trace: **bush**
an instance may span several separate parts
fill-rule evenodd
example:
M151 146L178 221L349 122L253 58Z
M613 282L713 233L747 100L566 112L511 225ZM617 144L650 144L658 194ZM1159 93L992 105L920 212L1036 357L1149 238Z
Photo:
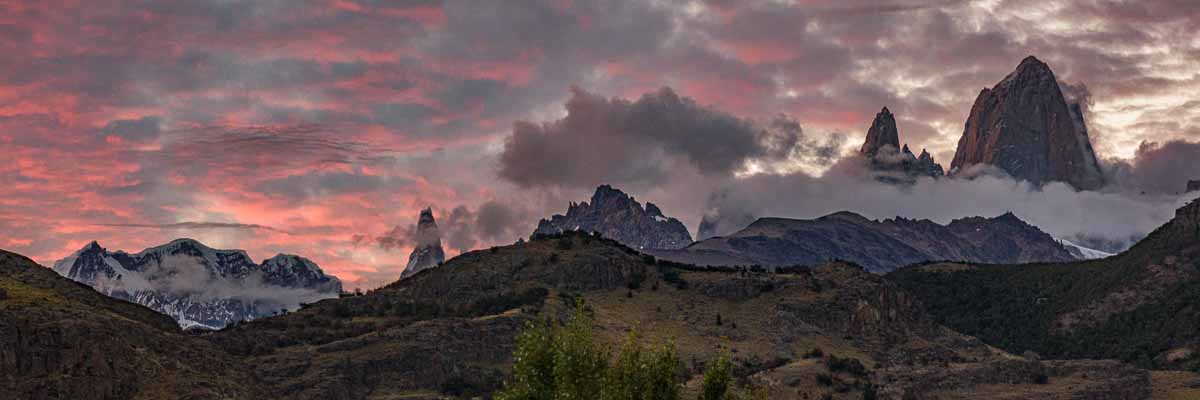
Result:
M503 400L599 399L606 400L676 400L679 396L679 362L672 343L666 342L658 350L648 350L641 345L636 332L631 333L612 364L608 363L611 351L594 337L592 322L581 303L577 303L565 326L554 326L548 321L529 323L518 337L512 378L505 382L503 390L496 394L496 399Z
M841 358L831 355L824 361L829 371L836 373L841 372L845 372L855 376L862 377L867 374L866 368L859 360L851 358Z
M702 390L698 400L727 400L732 380L732 365L728 359L722 356L717 359L706 371L703 378Z

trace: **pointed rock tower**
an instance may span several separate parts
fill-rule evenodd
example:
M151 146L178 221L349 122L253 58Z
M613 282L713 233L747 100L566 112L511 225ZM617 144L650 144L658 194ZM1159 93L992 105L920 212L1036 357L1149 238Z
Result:
M898 151L901 148L898 133L894 116L885 106L876 116L872 123L860 152L869 157L873 157L878 154L879 150L886 145L890 145L893 149Z
M401 275L401 280L424 270L438 266L446 260L440 240L440 233L433 216L431 208L426 208L420 212L419 218L416 230L416 239L417 243L410 255L408 263Z
M919 157L913 154L906 143L901 147L895 117L885 106L875 117L869 130L860 152L870 163L871 168L877 172L883 173L876 179L891 183L914 183L917 176L923 176L940 177L944 175L944 168L935 162L930 154L923 149Z
M1055 181L1065 182L1080 190L1092 190L1103 186L1104 180L1080 113L1068 106L1054 74L1046 64L1031 55L1023 60L1016 69L991 89L983 89L974 103L951 165L951 171L956 172L975 164L988 164L998 167L1018 179L1027 180L1037 185Z

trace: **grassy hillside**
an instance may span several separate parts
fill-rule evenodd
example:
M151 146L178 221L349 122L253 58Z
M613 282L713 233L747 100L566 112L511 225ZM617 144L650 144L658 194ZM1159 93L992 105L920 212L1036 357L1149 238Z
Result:
M170 318L138 305L109 298L85 286L66 279L24 257L0 250L0 372L0 399L36 399L85 398L108 399L251 398L262 395L256 386L246 384L250 376L239 362L208 342L184 336Z

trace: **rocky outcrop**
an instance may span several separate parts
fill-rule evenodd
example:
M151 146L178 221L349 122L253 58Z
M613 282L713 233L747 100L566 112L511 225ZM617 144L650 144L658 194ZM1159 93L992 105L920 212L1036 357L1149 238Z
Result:
M602 185L597 188L589 203L570 204L566 215L555 215L548 219L542 219L533 234L549 235L571 231L595 232L636 249L679 249L692 243L692 238L686 228L679 220L665 216L657 206L648 202L644 208L633 198L623 192L608 185Z
M851 212L840 212L812 220L803 220L779 218L761 218L740 231L727 236L708 239L679 250L650 252L660 258L699 265L721 266L736 265L760 265L768 267L799 265L814 265L835 260L855 262L871 272L884 273L906 265L930 261L951 260L999 264L1071 261L1076 259L1058 240L1009 213L993 218L973 217L955 220L945 226L931 221L900 218L875 221Z
M133 255L122 251L110 252L94 241L70 256L55 263L54 270L61 275L87 285L109 296L143 305L173 318L184 328L220 329L230 323L262 317L298 308L301 304L338 296L342 288L341 283L336 277L325 275L318 265L307 259L293 255L280 254L256 265L243 250L214 250L193 239L179 239L164 245L147 249Z
M1022 61L1017 69L992 88L982 90L974 103L951 165L952 174L978 164L988 164L1005 171L1013 177L1039 185L1055 181L1065 182L1080 190L1094 190L1104 185L1104 179L1090 142L1080 107L1069 107L1054 74L1047 65L1031 55Z
M410 254L408 263L401 275L401 280L421 271L441 265L445 259L444 251L440 241L440 233L430 207L420 212L416 233L416 245Z
M1189 180L1187 183L1185 192L1188 193L1199 191L1200 191L1200 180Z
M920 156L914 155L907 145L900 144L895 117L885 106L876 116L868 130L866 138L863 145L860 149L860 153L868 162L870 167L876 174L875 178L883 182L896 183L913 183L917 177L924 176L937 178L945 174L943 167L934 161L933 156L923 149Z

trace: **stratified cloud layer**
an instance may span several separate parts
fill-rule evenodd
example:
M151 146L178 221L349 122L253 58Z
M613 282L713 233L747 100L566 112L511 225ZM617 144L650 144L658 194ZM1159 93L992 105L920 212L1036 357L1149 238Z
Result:
M531 231L538 218L586 196L595 183L610 183L659 205L692 227L707 213L761 179L807 179L827 169L841 153L855 146L876 111L885 105L895 112L903 141L949 161L973 98L1031 53L1048 62L1073 96L1084 98L1097 150L1125 192L1167 197L1194 165L1187 160L1200 136L1200 37L1200 3L1188 1L773 1L437 1L380 2L363 0L138 2L102 0L80 4L70 1L0 2L0 52L12 55L0 67L0 183L0 247L49 263L96 239L119 248L141 248L186 235L222 248L244 248L257 259L280 252L306 255L348 285L376 286L398 277L409 244L401 234L425 206L433 206L451 253L511 241ZM814 204L812 198L789 198L790 204Z

